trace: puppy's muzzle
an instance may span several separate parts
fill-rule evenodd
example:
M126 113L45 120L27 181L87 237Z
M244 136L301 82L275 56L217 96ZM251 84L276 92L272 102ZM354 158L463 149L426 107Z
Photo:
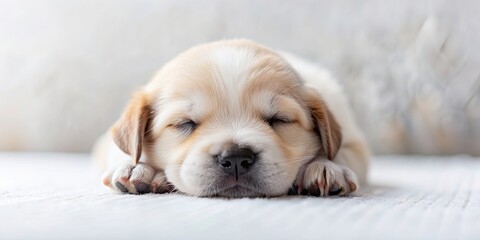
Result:
M218 163L221 168L227 173L232 176L234 176L237 181L239 177L249 171L256 161L256 154L249 148L235 148L230 150L218 157Z

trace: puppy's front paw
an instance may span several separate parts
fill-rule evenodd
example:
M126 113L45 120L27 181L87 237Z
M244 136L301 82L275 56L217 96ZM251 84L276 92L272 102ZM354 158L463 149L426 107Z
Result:
M125 163L114 169L108 170L104 173L103 180L103 184L113 189L121 192L134 194L155 193L163 193L172 191L172 187L167 181L163 171L156 171L150 166L144 163L133 164L131 163Z
M358 185L358 181L354 172L347 168L328 160L316 160L307 165L303 172L299 173L296 183L297 193L299 194L319 196L345 195L355 191Z

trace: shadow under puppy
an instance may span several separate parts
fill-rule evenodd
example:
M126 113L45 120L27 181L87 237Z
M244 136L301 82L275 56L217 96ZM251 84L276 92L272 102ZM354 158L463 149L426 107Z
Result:
M98 141L93 156L106 168L102 182L110 188L127 193L162 193L176 190L189 195L208 197L271 197L284 195L291 190L295 192L318 196L343 195L353 192L366 181L369 155L367 146L362 135L354 121L346 96L341 86L324 70L286 53L279 53L249 40L225 40L197 46L179 55L163 67L150 82L135 94L122 115L109 132Z

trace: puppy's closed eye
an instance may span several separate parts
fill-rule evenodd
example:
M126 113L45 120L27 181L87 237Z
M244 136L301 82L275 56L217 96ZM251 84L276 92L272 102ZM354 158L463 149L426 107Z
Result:
M290 124L295 122L295 121L285 116L281 116L281 115L276 114L271 117L267 118L266 121L271 127L275 127L281 124Z
M192 120L188 119L186 120L184 120L176 124L174 124L174 127L183 135L190 135L198 126L198 124Z

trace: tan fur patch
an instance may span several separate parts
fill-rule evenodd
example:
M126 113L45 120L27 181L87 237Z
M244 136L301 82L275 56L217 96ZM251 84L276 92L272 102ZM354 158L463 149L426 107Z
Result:
M121 118L119 119L111 129L112 136L115 142L120 149L133 157L134 163L137 163L142 153L142 147L144 143L147 128L151 112L150 98L145 92L137 92L134 96L124 111Z
M317 126L317 130L320 136L322 144L323 149L329 160L333 160L335 157L341 145L342 141L342 137L340 125L337 122L325 103L318 94L312 89L307 90L307 98L306 100L307 104L311 110L314 120Z

